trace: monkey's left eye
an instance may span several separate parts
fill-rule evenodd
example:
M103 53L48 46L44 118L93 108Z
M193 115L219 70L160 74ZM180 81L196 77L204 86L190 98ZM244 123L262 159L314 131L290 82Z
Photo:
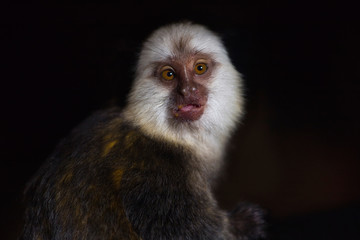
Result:
M162 71L161 76L166 80L172 80L175 76L174 70L173 72L171 69L167 69L167 70Z
M207 65L203 63L198 63L197 65L196 63L195 70L196 74L200 75L204 74L207 70Z

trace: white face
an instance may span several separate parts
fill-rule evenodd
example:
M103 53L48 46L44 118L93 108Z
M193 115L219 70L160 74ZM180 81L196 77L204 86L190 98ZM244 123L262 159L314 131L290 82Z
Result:
M218 37L202 26L186 23L167 26L155 31L145 43L141 52L137 68L135 81L129 97L128 113L131 112L131 120L150 134L174 138L192 135L199 137L209 135L222 137L227 136L234 127L242 111L241 82L240 74L235 70L228 57L227 53Z

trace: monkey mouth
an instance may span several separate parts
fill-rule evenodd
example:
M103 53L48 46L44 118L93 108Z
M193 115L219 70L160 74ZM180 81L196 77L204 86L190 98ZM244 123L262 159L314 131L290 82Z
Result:
M176 107L173 111L173 115L178 119L192 121L198 120L202 115L204 111L204 105L197 103L192 103L188 104L181 104Z

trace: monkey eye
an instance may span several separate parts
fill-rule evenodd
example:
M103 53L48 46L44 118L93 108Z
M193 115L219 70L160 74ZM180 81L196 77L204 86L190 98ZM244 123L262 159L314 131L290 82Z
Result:
M174 71L170 69L165 69L167 70L162 71L161 75L163 79L164 78L166 80L170 80L174 79L175 75Z
M208 68L206 64L202 63L197 63L199 64L196 64L194 69L195 69L196 74L200 75L204 74L207 70L207 68Z

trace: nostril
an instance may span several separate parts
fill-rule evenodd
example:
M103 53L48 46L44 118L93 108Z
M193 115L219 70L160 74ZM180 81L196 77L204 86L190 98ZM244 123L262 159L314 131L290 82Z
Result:
M183 95L184 97L188 97L190 95L189 90L188 88L181 88L180 92L182 96Z

